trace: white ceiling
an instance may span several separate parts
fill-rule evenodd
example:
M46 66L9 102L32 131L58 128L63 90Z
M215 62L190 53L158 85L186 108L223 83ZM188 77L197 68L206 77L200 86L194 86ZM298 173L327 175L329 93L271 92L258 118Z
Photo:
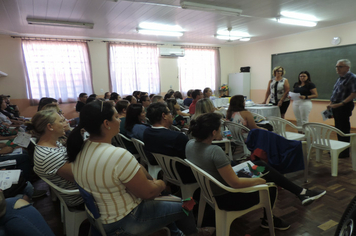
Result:
M263 40L336 25L356 20L356 0L203 0L190 0L195 2L208 3L222 6L238 8L242 10L242 16L229 16L203 11L180 9L178 0L132 0L128 1L102 0L0 0L0 34L27 36L37 36L98 39L138 41L151 42L226 45L247 43L238 41L230 42L216 39L213 35L218 31L231 27L233 31L240 31L249 33L252 37L251 42ZM136 29L141 22L147 22L179 25L186 31L182 37L153 36L137 34ZM282 11L290 11L314 15L320 20L317 26L313 28L280 24L273 20ZM94 23L94 29L82 29L62 27L31 25L27 24L26 17L81 22Z

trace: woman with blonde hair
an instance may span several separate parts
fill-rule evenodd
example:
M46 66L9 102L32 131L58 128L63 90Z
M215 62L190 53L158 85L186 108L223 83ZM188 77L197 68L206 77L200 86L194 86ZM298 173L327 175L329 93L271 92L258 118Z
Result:
M288 97L288 94L290 90L290 86L288 81L289 80L283 77L284 76L286 72L283 67L279 66L278 66L273 69L273 73L272 74L274 77L269 81L265 97L263 104L267 102L269 95L270 97L270 101L268 102L280 108L281 117L284 118L287 110L290 103L290 101Z
M27 129L38 139L34 154L34 171L38 175L46 178L59 187L70 190L78 188L74 182L71 164L67 160L67 149L57 140L61 137L64 136L66 123L65 119L55 111L51 110L43 110L36 113L27 125ZM80 195L68 195L60 193L68 206L73 207L79 206L79 208L83 208L83 200Z
M215 108L213 104L209 98L203 98L199 100L198 101L196 104L196 108L195 113L192 118L193 119L195 119L200 115L207 113L211 113L215 111Z

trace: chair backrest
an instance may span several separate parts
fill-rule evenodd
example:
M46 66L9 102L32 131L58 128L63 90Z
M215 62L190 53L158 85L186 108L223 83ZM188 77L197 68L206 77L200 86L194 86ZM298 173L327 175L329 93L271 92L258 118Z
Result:
M249 129L243 125L235 123L236 122L225 121L224 124L230 131L233 138L233 140L232 141L238 145L243 146L245 146L245 140L244 133L246 133L250 132L250 129Z
M63 193L61 194L74 195L79 195L80 193L78 189L70 190L59 187L46 178L42 176L38 176L51 187L58 192Z
M167 155L156 153L152 153L160 167L161 167L163 172L165 176L165 180L179 186L183 184L183 183L178 172L176 167L176 163L180 163L184 165L189 167L186 162L181 159L178 157L167 156Z
M273 127L273 132L278 134L279 135L284 136L282 137L287 138L286 129L286 125L288 125L295 129L300 130L301 130L301 127L298 127L296 126L292 123L286 120L279 117L269 116L271 117L267 117L267 118L269 122Z
M327 150L331 148L330 143L330 137L333 132L335 132L340 135L344 135L344 133L338 129L334 127L324 124L310 122L312 123L307 123L303 125L303 129L305 132L308 139L308 143L317 148Z
M143 162L147 165L151 165L150 164L146 155L145 152L144 148L145 144L140 140L133 138L131 140L133 143L141 158L142 162Z
M200 168L188 160L186 158L185 161L190 166L199 186L200 186L201 192L206 200L214 209L216 204L215 199L213 193L211 189L210 181L217 184L219 187L219 183L221 186L221 183L217 181L217 180Z
M131 142L131 140L124 135L120 133L116 134L118 135L115 135L113 139L115 140L118 145L119 146L125 149L127 149L125 144L123 140L124 139L129 142Z
M253 112L249 112L253 115L255 121L259 121L257 122L267 120L267 118L259 114Z
M102 236L105 236L106 234L106 233L103 227L102 222L100 218L101 216L98 207L94 198L90 193L85 190L80 186L77 183L77 186L82 197L86 206L86 209L91 213L90 217L92 217L94 221L93 223L97 230L99 230Z

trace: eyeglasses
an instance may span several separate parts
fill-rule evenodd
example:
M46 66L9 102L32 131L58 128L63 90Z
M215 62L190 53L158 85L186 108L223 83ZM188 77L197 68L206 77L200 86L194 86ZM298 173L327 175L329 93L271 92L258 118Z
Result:
M347 66L336 66L336 68L342 68Z
M280 70L275 71L278 72L282 73L284 71Z
M300 75L302 76L298 76L301 77L308 77L304 75Z

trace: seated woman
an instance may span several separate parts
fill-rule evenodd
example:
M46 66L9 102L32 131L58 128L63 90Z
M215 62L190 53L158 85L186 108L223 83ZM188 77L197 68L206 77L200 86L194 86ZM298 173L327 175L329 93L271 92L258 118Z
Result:
M307 205L324 195L327 191L317 191L304 189L291 182L278 172L264 162L259 160L253 162L259 166L265 166L265 175L261 178L242 178L237 176L231 166L230 161L221 148L215 145L211 145L213 140L221 135L220 128L220 123L221 115L213 113L208 113L200 116L191 122L189 132L196 138L189 141L186 146L186 155L187 159L210 174L219 181L225 185L234 188L243 188L263 184L267 182L273 182L296 195L301 201L303 205ZM228 193L217 187L212 186L213 192L218 205L220 209L229 210L244 210L258 203L259 201L259 196L258 192L254 193ZM275 216L274 219L274 228L281 230L285 230L291 226ZM274 205L276 197L277 189L271 186L269 190L270 195L271 205ZM268 225L265 214L260 227L268 228Z
M172 92L167 92L164 97L164 101L167 101L167 99L174 98L174 91L170 91Z
M182 106L184 106L183 102L184 104L183 97L180 91L175 91L173 95L175 99L176 99L178 104Z
M119 94L115 92L111 93L109 100L114 101L115 105L120 99L121 101L121 98Z
M124 99L130 102L130 104L136 104L137 102L137 101L136 97L135 97L131 95L127 96L124 98Z
M254 120L254 119L253 115L249 111L245 109L245 101L243 96L241 95L234 95L230 100L230 104L227 112L226 119L226 120L234 122L245 126L251 130L252 129L264 129L264 128L257 126Z
M179 129L186 128L188 127L187 120L182 117L186 115L186 113L182 113L180 110L180 107L177 102L176 99L172 98L169 99L167 99L166 104L167 102L167 106L172 113L173 119L173 125L179 128ZM182 114L184 115L181 115Z
M111 104L106 102L94 101L83 108L80 114L80 123L78 127L73 130L68 140L68 149L69 159L73 166L73 170L75 181L84 189L93 195L99 209L105 232L109 236L121 234L126 235L148 235L165 226L169 227L171 231L171 235L197 235L197 231L193 214L186 215L182 209L182 204L179 202L156 201L150 200L160 195L165 188L165 183L161 180L152 179L144 169L129 152L121 148L112 146L111 140L120 130L120 120L117 112ZM89 132L90 138L84 142L80 134L82 128ZM103 178L95 178L99 176Z
M0 112L0 124L2 124L7 126L18 127L22 125L23 125L24 122L19 120L11 119L4 114ZM0 96L0 110L2 111L6 109L7 105L5 100L3 96Z
M213 94L211 89L208 87L207 87L203 90L203 94L204 98L206 98L210 99L210 98Z
M146 118L146 113L144 108L141 103L135 103L137 104L132 104L128 106L126 116L125 126L126 132L128 137L133 138L139 139L139 140L143 141L143 133L148 126L145 124Z
M210 99L206 98L205 98L198 100L198 102L196 104L196 108L195 113L192 117L192 119L196 119L199 116L203 114L210 113L212 113L216 111L214 106Z
M45 177L59 187L67 189L77 189L74 181L71 164L67 160L67 151L65 147L57 141L57 140L65 134L65 127L67 124L64 118L56 112L52 110L44 110L36 113L27 125L28 130L38 139L34 154L34 170L37 175ZM80 195L69 195L61 194L67 205L71 207L79 206L79 208L83 207L83 200Z

